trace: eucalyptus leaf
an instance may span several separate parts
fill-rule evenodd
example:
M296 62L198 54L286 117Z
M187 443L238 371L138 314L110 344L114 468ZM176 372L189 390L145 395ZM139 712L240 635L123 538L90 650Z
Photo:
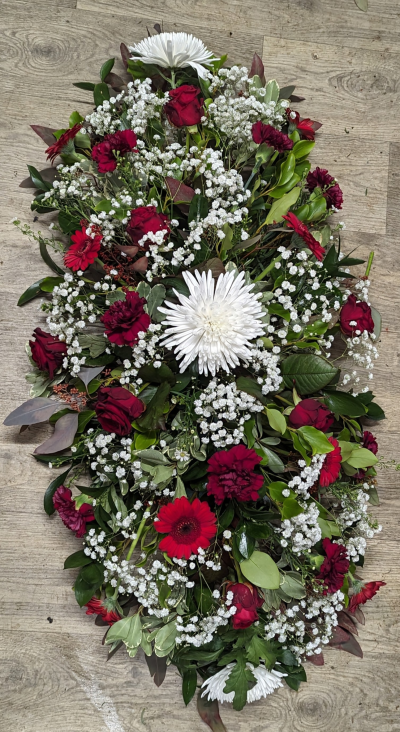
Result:
M278 567L272 558L266 553L258 551L254 551L250 558L240 563L240 568L244 576L253 584L259 587L267 589L278 589L280 585L280 576Z

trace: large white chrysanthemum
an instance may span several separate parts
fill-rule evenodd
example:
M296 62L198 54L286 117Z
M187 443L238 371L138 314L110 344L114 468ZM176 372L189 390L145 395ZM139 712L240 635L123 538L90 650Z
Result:
M167 316L163 323L166 328L161 345L173 350L178 360L183 359L179 369L182 373L192 361L198 358L199 373L214 375L221 368L228 372L242 361L248 361L251 357L251 341L263 335L265 325L261 321L263 314L262 307L258 300L262 295L251 293L255 284L245 285L243 272L235 276L234 272L221 274L215 284L211 271L200 274L197 270L193 273L183 272L183 277L190 291L189 298L174 291L181 304L175 304L167 301L158 309Z
M256 668L250 663L245 664L252 672L257 682L255 686L247 692L247 703L251 703L265 697L273 692L278 688L283 686L281 679L285 674L275 670L268 671L262 663ZM227 680L235 663L230 663L217 673L206 680L202 685L203 692L202 697L206 695L209 701L217 700L219 702L233 702L234 698L234 692L225 693L224 690Z
M212 61L217 59L213 55L206 47L202 41L190 34L180 32L178 33L163 33L151 36L132 46L129 50L145 64L153 64L161 66L163 68L181 68L189 66L195 69L200 77L205 78L205 74L204 65L208 65Z

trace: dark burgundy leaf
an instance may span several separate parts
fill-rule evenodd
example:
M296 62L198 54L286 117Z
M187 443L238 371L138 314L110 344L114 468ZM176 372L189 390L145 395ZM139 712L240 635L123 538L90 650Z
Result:
M355 619L359 624L365 625L365 617L360 607L357 607L355 611L351 613L348 609L346 609L342 612L344 612L353 620Z
M131 265L130 264L130 269L134 271L140 272L144 272L147 270L148 262L148 258L145 256L143 256Z
M343 628L349 632L358 635L358 631L354 621L344 612L342 611L338 613L338 622L339 626Z
M204 693L200 688L197 698L197 709L200 716L204 723L208 725L213 732L227 732L227 730L221 719L219 712L218 700L210 701L200 695Z
M329 642L329 646L336 646L344 643L350 639L350 633L338 626L336 626L333 631L333 635Z
M119 92L126 88L127 87L127 83L118 75L112 72L110 72L105 79L105 82L110 85L113 89Z
M56 168L52 167L48 168L39 171L42 178L47 182L51 183L57 178L58 172ZM36 186L32 180L30 176L22 181L19 185L19 187L26 188L36 188Z
M82 367L79 372L78 376L84 384L87 387L90 382L97 376L100 374L104 367L105 366L99 366L97 367Z
M55 412L59 411L62 407L60 403L49 398L43 397L36 397L25 402L7 416L3 424L6 426L15 426L28 425L40 423L48 420Z
M109 624L108 623L104 621L101 615L96 615L95 624L97 626L101 627L105 627Z
M155 23L157 24L153 24L155 25L153 26L157 33L160 34L162 33L162 31L161 27L159 23Z
M129 61L131 55L129 50L126 44L122 43L120 45L120 50L122 61L126 69L128 68L128 59Z
M195 191L190 187L186 185L180 181L175 179L171 177L166 177L166 181L172 200L176 203L190 203L195 195Z
M296 95L292 94L290 98L290 101L294 103L298 103L304 101L305 99L306 98Z
M140 247L136 246L130 246L116 245L116 248L122 252L122 253L127 255L127 256L131 257L135 256L138 252Z
M357 639L351 634L348 641L335 647L341 650L348 652L360 658L363 658L363 652L361 647Z
M56 453L68 448L72 445L78 426L78 412L72 412L62 416L56 423L53 435L41 445L35 449L34 454L43 455Z
M262 60L256 52L253 57L252 63L249 75L249 79L256 75L258 75L263 83L264 81L265 83L264 66Z
M150 674L153 679L155 684L159 687L163 682L165 678L167 668L166 661L165 657L159 658L153 652L151 656L145 655L146 662L148 666Z
M313 128L315 132L323 126L322 123L320 123L316 121L313 122Z
M323 666L324 664L324 658L322 653L318 654L315 654L311 656L307 656L307 661L311 663L316 666Z
M56 141L56 139L52 133L56 131L55 127L54 129L46 127L39 125L30 125L33 131L45 142L47 146L53 145Z

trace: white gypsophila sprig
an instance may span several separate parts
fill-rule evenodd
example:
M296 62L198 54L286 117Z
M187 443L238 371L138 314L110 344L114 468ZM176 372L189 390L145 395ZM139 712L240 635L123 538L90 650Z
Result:
M242 361L251 360L251 342L263 334L265 325L261 322L263 311L259 302L260 294L251 293L254 285L245 285L243 272L236 277L234 272L221 274L215 284L211 271L200 273L196 270L193 274L186 272L182 274L191 294L187 297L175 291L179 304L167 301L158 309L167 316L164 322L166 328L162 345L173 350L178 360L181 360L180 371L182 372L198 357L199 373L215 375L218 370L223 369L228 372Z
M268 671L262 663L258 667L254 667L251 663L247 663L246 667L250 669L256 680L256 685L247 692L247 703L253 702L265 697L283 685L281 678L287 675L275 670ZM222 670L207 679L202 686L203 691L202 697L207 696L209 701L216 700L221 703L234 701L235 691L224 693L224 688L232 670L236 664L231 662L225 666Z
M192 35L183 32L173 33L166 32L148 37L133 46L129 47L129 49L133 55L134 60L140 60L145 64L154 64L166 68L183 68L190 66L195 69L200 77L205 78L206 76L205 65L209 65L212 61L218 59L206 47L202 41Z

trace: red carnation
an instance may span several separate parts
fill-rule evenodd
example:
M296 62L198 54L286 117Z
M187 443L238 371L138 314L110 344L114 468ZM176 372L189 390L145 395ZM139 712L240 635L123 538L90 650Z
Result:
M190 85L181 85L179 88L169 90L169 100L164 106L164 110L170 123L176 127L191 126L197 125L200 122L204 112L203 107L203 103L204 99L201 95L201 90L197 87Z
M82 127L82 123L78 123L71 128L66 130L59 138L54 144L47 148L45 152L48 160L49 158L53 164L55 158L61 153L70 140L74 139L76 135Z
M67 352L67 348L65 343L60 341L58 337L44 331L40 328L36 328L33 333L35 341L29 340L32 358L40 370L47 371L51 380L56 370L60 367Z
M291 212L282 217L287 223L288 228L293 229L298 235L302 237L308 247L319 261L322 261L325 251L325 250L313 236L306 225L301 221Z
M386 583L382 581L374 581L366 583L356 583L359 585L359 589L356 593L351 596L350 601L348 608L350 612L354 613L360 604L365 604L369 600L373 598L381 587L386 585Z
M334 450L326 454L325 459L320 472L319 481L321 487L327 487L336 481L340 474L341 462L341 450L338 442L334 437L329 437L328 440L334 446Z
M343 193L338 183L336 182L334 177L329 174L327 170L317 167L314 171L308 173L307 178L307 188L312 192L317 187L321 189L326 200L328 210L329 208L341 209L343 201Z
M159 549L166 552L169 557L185 558L189 559L192 554L197 554L199 549L206 549L217 532L216 517L206 502L202 502L197 498L191 503L183 496L166 505L162 506L158 515L158 519L154 524L154 528L160 533L169 534L160 542Z
M114 343L121 346L125 345L132 346L137 343L139 332L146 332L151 322L149 315L145 312L143 307L146 302L146 299L140 297L136 291L127 291L125 301L120 300L113 303L100 319L105 326L105 332L110 342Z
M258 121L252 125L252 133L253 141L258 144L265 143L279 152L283 152L292 149L293 145L293 141L285 134L276 129L272 126Z
M288 109L286 109L290 122L294 124L301 135L305 139L310 140L314 140L315 136L315 132L322 127L322 123L317 122L312 120L308 118L301 119L299 113Z
M333 593L339 590L343 584L345 575L348 571L350 564L345 546L338 544L334 544L329 538L325 538L322 543L326 556L320 568L320 572L317 576L318 579L322 579L325 586L323 594Z
M85 270L88 266L94 262L98 255L101 246L102 234L96 234L93 238L86 233L86 226L82 226L82 230L78 230L70 237L73 242L64 256L64 261L65 265L74 271Z
M346 335L351 337L359 334L355 331L359 331L360 334L366 331L370 333L374 332L374 323L370 306L365 301L357 301L356 297L352 294L348 298L346 302L343 306L340 313L340 325L342 332Z
M123 156L132 151L137 152L137 138L135 133L131 130L123 130L105 136L103 142L94 146L91 155L93 160L97 161L99 173L112 172L117 168L118 156Z
M236 583L228 582L226 586L227 592L233 593L232 606L236 606L236 612L233 616L232 623L234 629L244 629L248 627L258 620L259 617L256 609L263 605L263 599L259 596L256 588L249 583Z
M116 611L112 609L109 610L103 603L103 602L95 597L92 598L86 605L87 608L86 615L90 615L95 614L101 616L104 622L108 623L110 626L121 619L120 615ZM105 602L109 602L107 599Z
M241 502L258 499L258 493L264 482L263 476L254 472L254 468L261 462L262 458L252 449L247 449L244 445L240 444L227 451L216 452L208 461L208 471L209 475L207 489L208 495L213 495L217 504L220 505L226 499L230 500L234 498Z
M136 419L144 412L145 407L144 403L127 389L120 387L104 387L99 390L96 404L94 408L96 412L97 418L102 428L108 432L116 434L120 436L127 436L132 430L132 421Z
M326 432L335 420L334 416L330 410L316 399L308 398L300 401L295 407L289 415L289 419L291 426L297 429L303 426L312 426L319 430Z
M365 448L369 450L375 455L377 454L378 450L378 444L376 439L371 432L370 432L366 430L363 433L363 440L362 444L363 448Z
M126 230L127 233L134 244L139 244L140 240L146 235L150 233L156 233L163 230L167 231L166 237L170 232L170 222L167 216L157 212L156 206L141 206L131 211L131 217ZM145 250L149 248L149 240L146 240L142 246Z
M72 499L72 491L64 486L60 486L53 495L53 504L65 526L75 532L76 537L80 538L86 533L86 523L94 521L95 519L92 505L85 503L76 509L75 500Z

